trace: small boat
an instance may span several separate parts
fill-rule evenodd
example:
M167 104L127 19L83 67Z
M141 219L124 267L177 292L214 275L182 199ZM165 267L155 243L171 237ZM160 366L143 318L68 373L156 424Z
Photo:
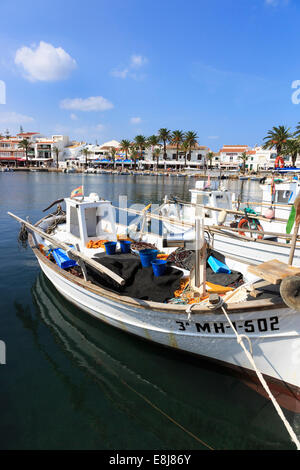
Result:
M14 170L12 168L8 167L5 167L0 170L3 172L13 172Z
M207 232L212 237L215 249L226 255L236 253L248 263L259 263L273 259L275 251L278 260L288 264L290 245L286 241L292 237L286 233L287 222L294 202L298 193L298 182L281 183L275 184L273 192L269 183L261 185L263 192L263 203L252 201L243 202L234 201L235 195L221 187L217 188L217 181L207 183L197 180L195 188L191 189L191 201L187 202L176 199L166 201L160 208L164 226L167 232L166 237L167 241L193 239L194 231L193 227L196 215L203 213ZM294 265L300 266L300 247L297 243L295 252ZM170 222L170 217L178 222ZM271 219L268 214L271 208Z
M163 237L154 233L130 230L130 226L116 224L114 208L110 201L100 199L97 194L93 193L80 199L64 198L66 214L49 214L33 225L13 214L7 213L23 224L29 232L29 244L44 274L58 291L67 299L88 314L110 325L153 342L217 362L247 376L256 384L263 385L265 396L272 390L284 407L300 413L300 373L299 362L300 340L300 303L296 292L300 292L300 268L287 266L275 260L269 269L262 265L249 267L243 260L233 256L214 253L216 265L226 265L228 273L236 274L234 288L206 282L206 287L212 295L189 297L187 301L181 296L192 276L192 272L197 272L197 262L190 267L175 266L177 248L163 248ZM160 277L154 277L151 268L143 268L134 248L137 243L150 243L169 260L168 273ZM104 239L118 243L127 238L130 233L131 253L107 255L102 245ZM294 289L283 278L287 275L291 276ZM179 287L182 293L174 297L173 289ZM251 354L245 349L243 341L246 337ZM265 385L257 372L263 374ZM133 290L136 295L127 294ZM233 278L229 278L233 286Z

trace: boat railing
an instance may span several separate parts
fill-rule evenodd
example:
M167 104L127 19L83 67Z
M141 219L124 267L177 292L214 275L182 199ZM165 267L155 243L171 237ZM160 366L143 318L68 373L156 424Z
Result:
M259 239L241 235L238 233L242 230L228 226L220 225L205 225L205 230L213 233L217 233L232 237L238 238L244 241L250 241L259 243L263 243L275 246L287 247L287 243L281 243L276 241L263 239ZM162 216L155 214L147 213L147 217L154 219L159 221L166 222L179 226L191 228L195 228L195 223L181 220L171 217ZM278 232L264 231L264 235L266 235L284 239L286 242L293 239L293 234L279 233ZM125 211L137 215L143 215L143 211L139 211L134 209L124 208L113 206L115 209ZM253 234L262 235L261 231L249 229L245 229L245 231ZM214 210L225 210L206 206L202 207L207 208ZM298 234L295 241L300 241L300 237ZM244 215L243 211L239 215ZM237 211L229 211L234 213ZM270 222L267 218L266 220Z

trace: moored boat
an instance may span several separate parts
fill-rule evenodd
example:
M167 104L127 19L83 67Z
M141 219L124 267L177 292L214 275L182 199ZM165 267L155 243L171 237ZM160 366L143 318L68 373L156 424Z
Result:
M213 292L223 292L223 296L216 294L212 296L206 295L188 303L174 301L169 284L173 278L172 288L178 287L182 280L192 276L192 272L176 267L171 261L168 266L171 278L153 276L151 268L141 268L139 258L131 253L122 258L122 254L106 255L101 242L103 238L118 243L128 236L128 227L115 223L111 201L101 200L94 194L79 200L66 198L66 220L59 214L50 214L33 226L9 212L30 231L29 242L43 272L53 285L64 297L90 315L112 326L150 341L217 362L244 374L256 384L261 382L257 370L262 374L271 391L275 391L279 402L284 406L300 413L300 354L300 310L297 298L290 300L289 295L283 295L278 274L275 282L266 279L255 266L251 268L243 261L226 255L222 259L230 271L239 274L239 283L222 291L222 286L213 285ZM163 249L163 237L157 234L136 232L135 238L131 231L131 243L155 243L158 252ZM141 295L133 296L128 294L133 287L126 274L135 265L137 270L133 280L140 284L134 291L143 290ZM64 255L74 264L62 266L54 255L55 247L64 248ZM299 283L300 268L284 266L284 273ZM246 338L251 354L250 360L241 344ZM175 249L170 247L165 255L172 255ZM162 298L157 300L157 292L161 292ZM92 240L99 244L95 249Z
M202 181L197 181L195 187L191 191L191 201L187 202L174 199L165 201L160 208L160 213L163 218L163 223L167 232L166 237L169 241L182 239L187 241L193 238L194 234L193 224L197 214L203 214L207 232L213 239L213 245L216 250L228 255L236 253L250 263L259 263L273 259L276 251L276 258L284 263L288 262L290 251L290 244L286 242L291 240L292 234L287 232L287 224L291 209L298 193L298 183L296 182L275 185L271 192L269 184L263 185L263 203L247 201L247 202L234 201L235 195L223 188L217 188ZM294 265L300 266L300 248L297 243L294 258ZM170 217L177 221L169 221Z

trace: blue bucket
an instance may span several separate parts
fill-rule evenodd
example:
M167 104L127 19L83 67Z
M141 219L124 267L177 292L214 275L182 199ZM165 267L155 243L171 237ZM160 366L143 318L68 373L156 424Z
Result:
M162 276L165 272L166 268L166 265L167 261L165 260L157 259L151 262L153 270L154 276L159 277L157 276Z
M121 252L124 253L129 253L130 251L130 246L132 242L127 240L121 240L120 242Z
M106 252L108 255L112 255L115 254L116 248L117 243L115 242L106 242L104 243Z
M152 249L142 249L144 250L140 250L139 253L141 261L143 267L149 267L151 266L151 262L155 259L158 253L158 250Z

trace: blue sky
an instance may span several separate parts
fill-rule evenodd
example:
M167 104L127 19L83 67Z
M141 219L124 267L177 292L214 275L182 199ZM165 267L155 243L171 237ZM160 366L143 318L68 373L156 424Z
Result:
M293 129L300 119L300 90L300 27L300 0L153 0L88 0L84 1L1 0L0 59L0 79L6 84L6 103L0 105L0 132L8 128L12 133L18 131L20 124L26 130L49 134L64 133L72 138L101 143L111 139L132 138L139 133L149 136L162 127L197 131L199 142L217 151L223 144L260 144L267 131L275 125L285 125ZM293 92L297 98L292 101Z

